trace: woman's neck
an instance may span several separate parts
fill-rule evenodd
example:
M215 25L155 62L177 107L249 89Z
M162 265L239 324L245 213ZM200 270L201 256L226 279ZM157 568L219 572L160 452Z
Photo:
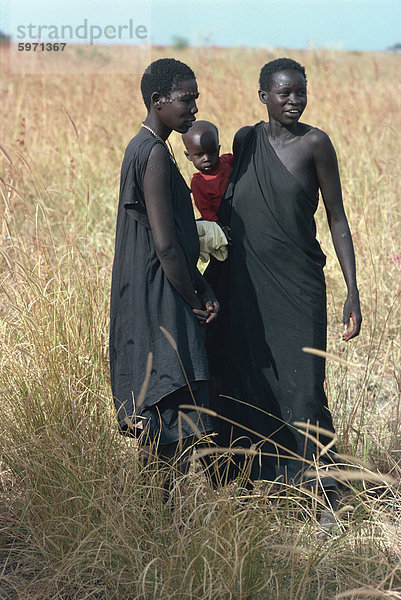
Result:
M172 130L164 125L157 117L157 115L153 115L151 111L147 116L143 123L148 127L160 138L164 141L166 141L170 134Z
M296 134L298 127L298 122L290 125L284 125L278 121L274 119L270 119L266 124L265 122L265 128L268 135L271 139L281 138L292 137Z

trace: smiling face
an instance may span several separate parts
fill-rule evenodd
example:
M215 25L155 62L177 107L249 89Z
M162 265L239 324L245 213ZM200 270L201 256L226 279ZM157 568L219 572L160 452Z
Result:
M172 87L172 91L166 96L160 96L155 99L155 107L157 108L158 116L160 120L166 128L182 133L186 133L196 119L195 115L198 111L196 100L199 95L196 79L188 79L180 82Z
M192 132L185 137L185 145L187 149L186 156L194 165L196 169L203 173L208 173L217 167L219 160L219 151L220 149L218 137L216 131L212 129L209 129L202 132L195 132L192 136Z
M303 112L306 106L307 102L306 82L304 76L299 71L293 70L285 70L274 74L270 90L259 90L259 97L262 103L266 104L270 120L275 120L286 126L297 123Z

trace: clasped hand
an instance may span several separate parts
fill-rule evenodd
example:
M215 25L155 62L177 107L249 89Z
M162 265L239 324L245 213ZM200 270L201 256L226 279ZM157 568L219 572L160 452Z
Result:
M219 303L216 298L212 299L206 300L204 306L206 307L203 309L193 308L192 311L197 319L201 325L209 324L216 318L220 309Z

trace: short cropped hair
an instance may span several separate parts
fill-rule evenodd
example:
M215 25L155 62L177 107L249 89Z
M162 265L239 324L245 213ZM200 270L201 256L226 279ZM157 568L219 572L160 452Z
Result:
M185 145L185 140L192 139L200 131L201 133L209 131L213 131L216 136L217 140L219 140L219 134L217 126L215 124L205 120L196 120L190 128L186 133L181 136Z
M270 90L273 82L273 77L275 73L284 71L288 70L292 70L297 71L301 73L305 79L305 84L307 81L305 67L301 66L298 62L292 59L286 58L281 58L274 60L267 63L263 66L260 72L259 81L259 87L261 90L268 91Z
M164 96L168 96L175 85L182 81L195 79L195 75L191 68L182 62L172 58L163 58L153 62L146 68L141 80L141 91L145 105L148 111L150 110L151 100L151 96L153 92L157 92Z

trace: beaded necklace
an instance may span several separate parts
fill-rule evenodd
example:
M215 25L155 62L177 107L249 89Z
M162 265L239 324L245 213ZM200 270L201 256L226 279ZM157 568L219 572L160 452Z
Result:
M176 166L178 169L178 165L172 148L170 143L167 144L153 129L143 123L140 126L146 129L157 139L165 146L168 152L170 158Z

